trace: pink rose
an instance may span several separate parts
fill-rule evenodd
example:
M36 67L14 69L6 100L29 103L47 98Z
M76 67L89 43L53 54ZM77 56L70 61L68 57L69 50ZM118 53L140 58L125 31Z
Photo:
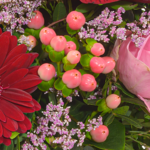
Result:
M119 73L119 79L125 86L130 92L138 96L146 105L149 112L150 112L150 100L147 99L150 99L150 35L148 36L143 44L140 48L135 47L135 45L132 41L129 32L129 36L126 41L117 40L115 44L114 48L111 54L111 57L113 57L117 63L116 68L116 69Z

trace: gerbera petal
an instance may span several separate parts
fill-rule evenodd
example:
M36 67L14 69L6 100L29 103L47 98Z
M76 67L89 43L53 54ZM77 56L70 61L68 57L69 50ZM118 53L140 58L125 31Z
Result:
M10 138L10 137L12 133L13 132L11 132L5 128L3 128L3 136L6 138Z
M17 46L17 37L15 36L11 36L10 39L10 43L8 52L9 52L14 48Z
M13 119L17 121L23 121L24 119L24 115L20 109L18 108L13 104L7 101L3 100L1 100L0 103L0 110L3 111L4 114L8 117ZM6 124L8 122L6 119Z
M4 78L1 83L2 86L5 87L9 86L14 83L20 80L28 73L28 69L22 68L23 69L19 69L13 72Z
M37 53L29 53L33 55L31 55L31 60L28 66L26 67L28 67L33 63L34 59L38 57L40 55Z
M2 90L1 94L4 98L5 97L9 99L12 99L18 101L31 101L32 100L32 96L28 93L22 90L15 88L10 88Z
M0 137L0 144L4 143L3 142L3 137Z
M11 131L17 131L18 127L18 123L12 119L11 119L7 117L6 122L1 122L2 126Z
M6 118L3 112L0 110L0 121L6 122Z
M1 36L1 37L6 36L10 37L11 35L12 34L8 31L6 31L2 33Z
M37 85L41 83L42 81L37 75L29 74L20 81L12 85L11 87L16 88L23 89L21 90L26 89L27 89Z
M4 138L3 136L3 143L7 146L9 146L11 144L11 140L8 138Z
M34 66L29 68L27 69L29 69L29 73L27 74L33 74L38 75L38 72L39 66Z
M0 138L3 134L3 129L0 121ZM1 145L1 141L0 143Z
M28 102L24 101L18 101L11 99L5 98L1 96L4 100L8 101L16 105L20 105L26 107L34 107L34 105L33 101L26 101Z
M37 86L27 89L25 89L23 90L29 93L33 93L37 88Z
M2 33L2 29L0 27L0 36Z
M22 54L19 58L14 61L9 67L6 73L4 74L7 75L16 70L22 68L27 68L23 66L27 66L25 65L29 63L27 62L30 61L31 57L28 57L31 55L26 54Z
M15 105L24 113L31 113L35 112L35 108L33 107L27 107L19 105Z
M33 99L35 111L39 111L41 108L40 104L34 99Z
M20 54L25 54L27 50L27 48L24 44L20 44L22 45L19 45L12 50L8 55L4 63L5 64L9 62L12 58Z
M25 120L23 122L25 125L28 131L29 130L30 130L32 126L31 122L30 121L27 117L28 116L25 116Z
M0 35L0 67L1 67L4 61L8 51L10 40L9 42L9 37L5 36L2 37L2 39Z
M18 123L18 128L17 132L21 133L25 133L27 131L27 127L23 124L25 123L19 122Z

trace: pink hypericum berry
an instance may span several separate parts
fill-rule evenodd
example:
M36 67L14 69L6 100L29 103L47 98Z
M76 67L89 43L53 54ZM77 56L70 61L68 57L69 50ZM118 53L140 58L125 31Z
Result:
M96 56L99 56L104 54L105 52L105 50L102 44L100 43L95 43L92 47L91 49L91 53Z
M33 49L36 45L36 38L34 36L30 35L26 37L28 37L29 38L30 44L32 47Z
M105 62L105 67L102 73L106 74L109 73L114 69L115 65L115 60L113 58L109 57L103 57L103 58Z
M45 63L41 65L38 70L38 74L42 80L47 81L51 80L55 75L56 71L54 66L53 65L48 63Z
M81 57L81 53L80 52L76 50L74 50L70 51L67 55L67 59L71 64L75 64L79 63Z
M67 71L63 74L62 79L62 80L66 85L68 88L74 88L78 87L81 81L81 74L78 70L74 69Z
M44 27L40 32L40 34L39 34L41 42L45 45L49 45L52 38L56 36L56 34L54 30L47 27Z
M66 40L64 36L56 36L53 38L52 39L50 43L51 47L56 51L63 51L65 49L66 45Z
M76 50L76 44L72 41L68 41L66 44L66 46L64 50L65 51L65 55L67 55L69 51L74 50Z
M97 73L102 73L105 67L105 60L104 62L103 58L99 57L93 57L90 61L90 67L92 71L92 72Z
M90 92L94 91L97 85L97 83L94 76L90 74L84 74L83 76L82 74L81 82L79 86L79 88L83 91Z
M103 142L107 139L107 138L109 134L109 128L108 130L107 126L103 125L100 125L99 127L94 130L94 129L90 131L90 133L92 137L92 139L96 142L100 142L98 143Z
M71 12L67 15L66 21L71 29L73 30L77 30L81 28L85 23L86 20L84 16L81 12L73 11Z
M30 22L26 25L30 28L37 29L40 29L44 24L44 19L42 13L40 11L37 10L33 12L37 14L30 20Z
M117 108L120 104L121 103L121 99L118 95L114 94L109 95L106 99L106 104L109 108L113 109Z

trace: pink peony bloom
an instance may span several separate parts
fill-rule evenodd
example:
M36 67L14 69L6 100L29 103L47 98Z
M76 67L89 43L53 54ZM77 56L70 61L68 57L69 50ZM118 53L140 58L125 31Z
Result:
M129 31L127 40L121 42L121 40L117 40L115 44L114 48L111 54L111 58L112 56L117 62L116 68L119 73L119 79L125 86L130 92L138 96L146 105L149 112L150 112L150 67L150 35L148 36L141 47L142 48L138 48L134 46L136 45L132 42L130 35L130 33Z

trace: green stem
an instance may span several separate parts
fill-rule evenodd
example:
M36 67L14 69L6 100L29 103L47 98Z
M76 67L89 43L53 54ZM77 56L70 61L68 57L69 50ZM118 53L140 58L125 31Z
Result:
M71 0L68 0L69 12L73 11L72 10L72 5Z
M39 104L42 96L42 92L41 92L38 99L38 102Z
M20 139L18 135L17 140L17 142L18 150L20 150Z
M59 77L61 73L61 62L57 62L57 76Z
M64 108L66 108L68 103L68 101L67 101L64 106Z

